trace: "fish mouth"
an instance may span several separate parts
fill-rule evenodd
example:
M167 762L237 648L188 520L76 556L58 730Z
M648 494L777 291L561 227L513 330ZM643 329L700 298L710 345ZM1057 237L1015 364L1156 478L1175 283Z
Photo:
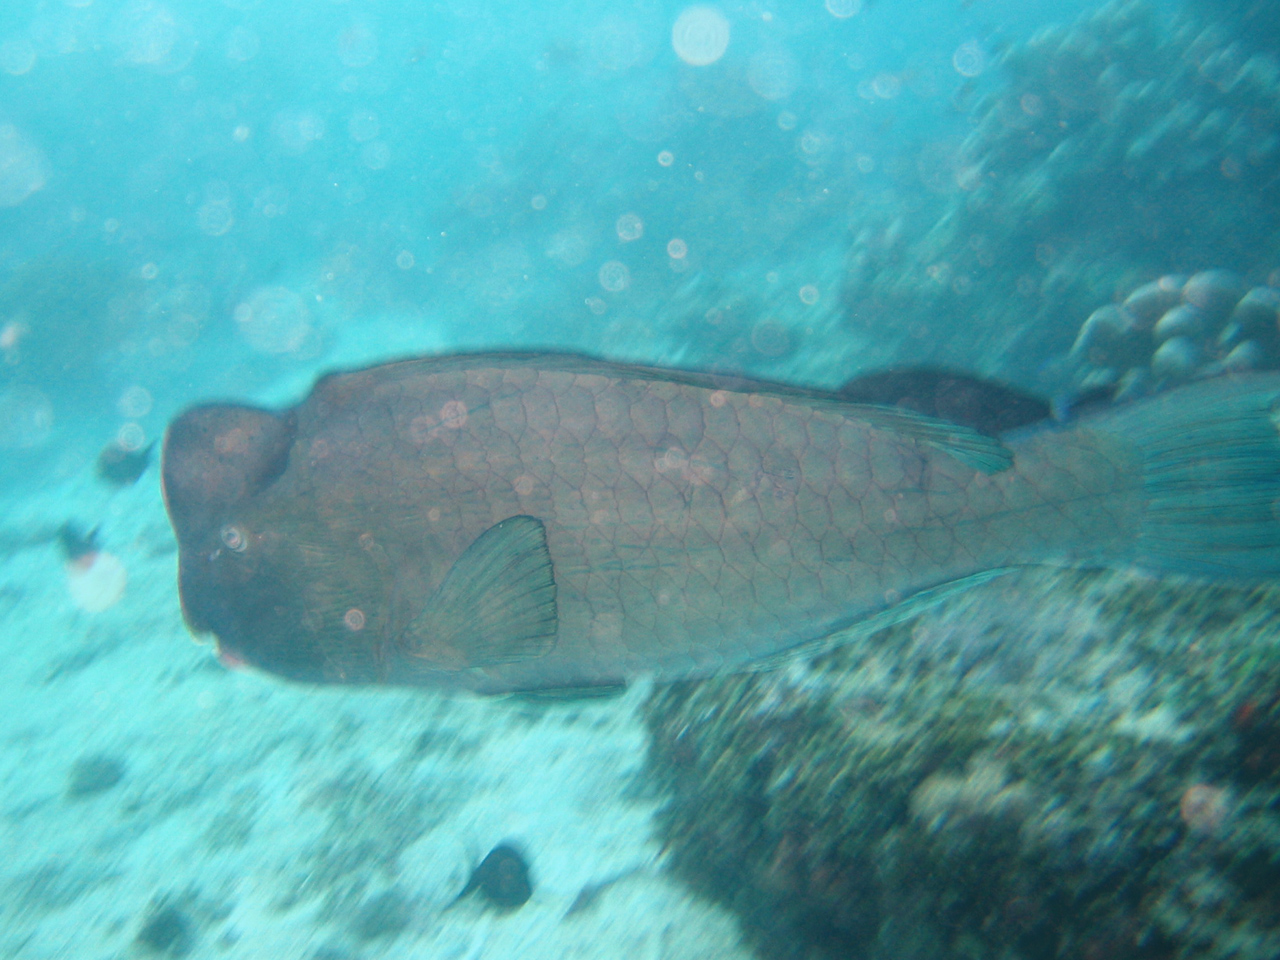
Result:
M219 640L215 640L215 654L219 662L225 667L232 670L244 670L249 666L248 661L238 653L224 644Z

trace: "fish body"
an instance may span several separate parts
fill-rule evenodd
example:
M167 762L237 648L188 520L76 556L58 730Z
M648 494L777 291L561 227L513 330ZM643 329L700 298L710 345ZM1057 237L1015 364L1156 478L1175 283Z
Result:
M301 681L438 685L489 693L611 685L642 674L671 679L715 674L816 642L909 600L988 571L1033 563L1139 565L1250 580L1276 573L1280 526L1270 512L1280 452L1271 412L1280 378L1261 377L1191 388L1130 410L1064 427L1021 430L998 439L928 416L826 392L617 364L566 355L477 354L403 361L323 378L304 402L282 413L235 405L198 406L175 420L166 436L163 471L167 505L178 538L183 612L194 631L215 633L223 657ZM1208 488L1239 479L1238 519L1211 518Z

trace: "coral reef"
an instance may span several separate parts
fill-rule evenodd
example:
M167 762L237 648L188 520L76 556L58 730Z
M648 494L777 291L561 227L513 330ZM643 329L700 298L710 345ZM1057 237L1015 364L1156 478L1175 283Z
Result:
M671 865L691 885L737 911L763 958L1026 958L1270 958L1280 953L1280 769L1278 589L1239 591L1146 581L1111 573L1027 571L998 580L911 621L853 641L823 661L657 691L648 707L652 771L671 789L662 822Z
M1272 286L1247 287L1242 279L1228 270L1204 270L1189 277L1166 275L1139 287L1121 301L1095 309L1082 326L1067 358L1075 388L1088 392L1104 390L1121 399L1147 392L1152 388L1219 373L1275 368L1280 362L1280 290Z
M853 325L899 335L915 354L976 369L1034 370L1049 349L1067 348L1071 328L1091 307L1166 271L1191 271L1206 263L1226 263L1242 275L1266 277L1280 257L1280 61L1268 53L1249 53L1228 31L1142 0L1115 0L1068 26L1051 27L1007 47L999 57L1000 84L974 103L971 129L942 181L952 193L930 224L900 220L865 226L852 247L842 298Z

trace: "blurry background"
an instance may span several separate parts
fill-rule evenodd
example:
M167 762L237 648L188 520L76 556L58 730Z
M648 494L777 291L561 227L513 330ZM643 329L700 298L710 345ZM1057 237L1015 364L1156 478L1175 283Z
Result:
M766 0L709 4L560 0L532 3L323 0L6 0L0 45L0 483L38 483L83 469L107 440L145 446L181 406L214 396L292 402L318 370L421 352L463 348L552 347L829 385L892 363L943 362L1052 393L1069 381L1062 360L1089 311L1166 272L1226 267L1244 284L1267 284L1280 263L1280 86L1274 14L1262 0L1200 4L905 0Z

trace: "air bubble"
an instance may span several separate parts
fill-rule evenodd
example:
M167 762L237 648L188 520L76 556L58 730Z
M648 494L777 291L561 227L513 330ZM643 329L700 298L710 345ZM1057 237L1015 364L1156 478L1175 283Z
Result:
M689 251L686 243L683 239L677 238L673 238L668 243L666 248L668 256L676 260L684 259Z
M126 389L120 397L117 403L117 409L121 415L130 419L143 417L152 410L153 400L148 390L143 387L135 385Z
M367 168L373 170L382 170L388 165L390 158L390 147L382 141L373 141L365 145L361 152L362 161Z
M159 270L156 264L152 262L148 262L140 268L140 275L143 280L153 280L158 276Z
M878 98L887 100L896 98L901 91L901 81L897 76L887 73L881 73L872 80L872 89Z
M414 254L407 250L401 250L395 259L396 265L403 270L409 270L414 266L415 262Z
M234 315L239 331L252 348L268 354L290 353L301 347L311 333L311 316L302 297L285 286L258 288L247 300L236 307Z
M975 41L968 41L957 48L952 57L952 63L955 70L963 76L972 78L981 74L985 70L986 58L980 45Z
M643 223L640 217L633 213L627 213L618 218L615 227L619 239L624 242L629 242L639 239L643 234Z
M674 156L670 151L664 150L657 155L657 161L661 166L670 167L674 162Z
M348 131L352 139L360 143L364 143L376 138L380 131L380 124L375 114L367 110L357 110L350 118L348 122Z
M863 0L826 0L825 5L826 10L834 17L842 19L853 17L862 11Z
M46 164L42 152L12 125L0 125L0 207L16 206L44 186L47 178Z
M54 418L53 406L49 399L37 388L23 384L13 384L0 393L0 449L29 449L37 447L46 442L51 434Z
M682 60L692 66L707 66L719 60L727 50L730 39L730 23L717 9L704 6L693 6L684 10L676 20L672 30L672 44L675 51Z
M73 605L86 613L100 613L114 606L124 595L127 584L127 574L123 563L111 553L94 551L83 555L67 565L68 588Z
M260 50L260 40L258 34L244 26L238 26L232 30L228 38L226 53L228 58L240 62L246 62L254 58Z
M210 236L221 236L229 232L234 223L234 215L228 202L210 202L201 206L197 212L197 222L201 231Z
M765 100L774 101L783 100L794 92L798 82L798 70L793 57L787 51L780 49L760 51L752 57L747 70L747 80L753 91Z
M129 422L122 425L117 432L116 442L120 449L127 452L135 452L142 449L146 442L146 434L142 427L136 422Z
M626 290L630 284L630 276L629 271L625 264L615 260L604 263L600 268L598 274L598 280L603 289L612 293L617 293Z
M378 39L370 28L362 24L353 24L340 33L338 39L338 48L339 58L344 65L350 68L359 68L370 65L378 56Z
M539 211L546 209L547 205L547 199L543 194L539 194L532 197L530 203L532 209Z
M800 288L799 293L799 297L802 302L807 305L812 305L817 303L820 298L820 293L816 286L810 284Z
M9 74L16 76L26 74L34 67L37 57L37 53L30 41L24 38L6 40L0 47L0 69Z

